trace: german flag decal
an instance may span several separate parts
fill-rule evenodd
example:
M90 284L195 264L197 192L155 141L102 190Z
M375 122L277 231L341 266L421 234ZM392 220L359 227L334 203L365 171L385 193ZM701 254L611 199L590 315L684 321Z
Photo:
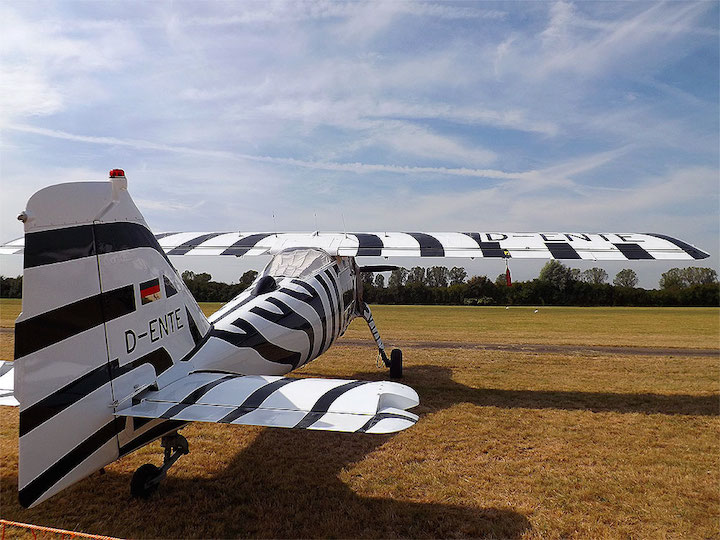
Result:
M154 279L140 284L140 293L142 305L161 299L162 296L159 283L159 277Z

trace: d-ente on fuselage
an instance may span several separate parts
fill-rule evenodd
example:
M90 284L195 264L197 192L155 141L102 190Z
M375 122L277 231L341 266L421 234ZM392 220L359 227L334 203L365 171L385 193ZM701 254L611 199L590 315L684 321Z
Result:
M478 257L610 260L706 258L708 254L675 238L657 234L511 233L169 233L153 235L129 195L124 171L112 170L110 182L88 182L53 185L34 194L19 218L24 223L25 237L0 246L0 254L24 253L23 309L15 325L15 362L0 365L0 404L19 404L19 498L24 507L35 505L121 457L159 438L166 454L162 468L147 463L137 470L130 485L133 495L145 496L155 490L171 465L188 450L187 442L177 431L189 422L197 421L350 432L387 433L411 427L419 418L406 410L420 403L414 390L396 382L282 377L324 353L358 316L367 321L381 358L395 379L402 375L402 353L396 349L387 355L362 292L361 271L382 271L391 267L358 267L355 257ZM196 255L229 256L272 255L270 263L249 288L206 319L167 256Z

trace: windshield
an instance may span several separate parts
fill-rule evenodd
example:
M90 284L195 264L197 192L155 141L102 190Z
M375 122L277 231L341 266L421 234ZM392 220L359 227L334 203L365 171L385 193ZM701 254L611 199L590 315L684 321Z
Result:
M332 258L326 253L320 250L300 248L281 252L273 258L264 271L264 275L270 275L276 277L300 277L310 275L332 262Z

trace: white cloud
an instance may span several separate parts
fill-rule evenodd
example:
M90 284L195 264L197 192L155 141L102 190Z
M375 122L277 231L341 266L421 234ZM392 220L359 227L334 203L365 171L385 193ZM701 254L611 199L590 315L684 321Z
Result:
M498 170L463 167L441 167L409 166L353 162L343 163L307 160L240 153L218 150L207 150L166 144L136 139L126 139L114 137L91 136L81 135L18 124L10 124L6 129L48 137L85 143L129 147L138 149L177 153L204 157L257 162L337 172L367 173L378 172L419 175L426 174L439 174L480 178L520 178L527 177L529 173L515 173ZM447 152L461 152L462 149L453 148L449 143ZM483 154L479 157L487 157Z

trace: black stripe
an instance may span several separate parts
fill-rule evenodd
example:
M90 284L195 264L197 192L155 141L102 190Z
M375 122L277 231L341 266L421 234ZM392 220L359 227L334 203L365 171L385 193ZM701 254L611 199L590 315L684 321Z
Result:
M210 329L200 341L196 342L194 347L184 356L178 362L185 362L190 360L205 344L211 336L211 331L213 330L213 326L211 325Z
M124 445L119 448L119 457L122 457L135 450L172 431L176 431L189 422L174 420L166 420L151 428L147 431L139 435ZM144 423L157 419L141 419L147 421Z
M473 239L478 245L482 252L484 258L488 258L492 257L497 258L510 258L509 252L506 254L504 249L500 247L500 243L495 241L491 242L485 242L481 240L480 234L475 232L476 233L462 233Z
M636 243L618 243L613 245L620 250L625 257L630 260L651 260L655 258L644 249Z
M124 429L125 419L115 418L90 436L33 480L19 492L19 502L24 508L28 507L77 466L84 461Z
M173 365L172 357L165 347L159 347L159 348L122 366L118 366L118 360L113 360L110 364L111 374L111 378L115 379L127 373L144 364L151 364L155 370L156 377L163 373Z
M204 242L225 233L211 233L199 236L187 241L168 252L168 255L184 255L191 250L195 248Z
M324 351L326 339L327 327L327 320L324 307L319 292L305 283L295 279L291 282L296 284L309 291L309 298L302 293L301 292L286 288L280 289L280 292L283 292L310 305L315 311L317 313L322 325L322 332L320 344L318 351L318 355Z
M249 235L239 240L221 253L221 255L234 255L238 257L242 256L255 246L258 242L267 237L272 235L274 233L260 233L258 234Z
M413 419L406 416L401 415L394 413L379 413L374 416L364 425L355 432L360 433L364 433L373 427L380 421L384 419L391 418L395 418L402 419L413 422Z
M134 417L133 418L132 416L133 431L137 431L142 427L148 423L156 419L152 418Z
M24 268L29 268L81 258L95 255L95 247L93 233L93 224L44 231L25 234Z
M201 397L217 386L231 379L240 377L236 375L227 375L214 381L208 383L196 389L177 404L173 406L160 416L162 418L169 419L177 415L183 410L191 405L195 404Z
M136 308L133 284L122 287L80 300L16 323L15 330L15 358L17 359L64 340L114 319L134 312Z
M195 347L202 339L202 335L201 335L196 323L189 310L185 305L187 319L188 319L189 328Z
M215 324L225 319L230 315L240 308L245 305L256 297L252 295L249 291L244 291L240 294L247 294L247 297L242 300L232 307L231 309L215 320Z
M19 437L23 436L33 429L91 393L110 381L109 368L107 362L39 401L35 404L20 412L19 423Z
M218 421L220 423L230 423L244 415L257 409L273 392L286 385L298 379L282 378L267 384L256 390L239 406Z
M181 234L180 233L174 232L170 232L166 233L162 233L156 234L154 235L157 241L158 240L163 239L163 238L177 234Z
M683 250L690 255L695 259L704 259L709 257L710 255L698 249L693 246L682 241L666 235L655 233L645 233L649 236L660 238L672 243Z
M381 256L381 252L384 245L380 237L374 234L360 233L352 233L358 240L359 244L357 256Z
M546 247L547 247L554 259L581 259L581 257L574 248L565 242L545 242Z
M438 239L430 235L423 233L404 233L411 236L417 240L420 246L420 253L421 257L444 257L445 255L444 248Z
M297 366L301 359L300 353L287 350L270 342L250 323L243 319L239 319L231 323L245 332L244 334L213 328L209 334L212 337L218 338L236 347L241 348L245 347L253 349L265 359L272 362L289 365L293 368Z
M316 281L320 284L324 291L327 297L330 308L330 314L331 316L329 322L331 326L330 329L330 335L327 341L326 345L326 349L329 348L337 336L335 335L336 317L336 313L337 309L332 295L328 286L321 277L321 275L315 276ZM321 354L325 351L323 350L320 354Z
M24 410L20 412L19 425L19 433L21 437L104 385L142 365L149 363L154 367L157 377L172 365L172 360L165 347L161 347L131 362L120 367L117 359L96 368L68 384Z
M94 229L96 244L96 249L98 255L133 249L146 247L156 250L166 261L171 268L174 268L156 239L152 232L144 226L136 223L122 222L115 222L111 223L102 223L94 225Z
M171 282L167 276L163 275L166 295L167 299L173 296L178 292L174 285Z
M148 247L156 250L166 258L165 254L152 233L145 226L135 223L121 222L82 225L46 231L25 234L24 267L29 268L103 254L143 247Z
M336 331L339 335L342 325L341 319L342 315L342 298L340 292L339 285L337 281L337 277L329 269L324 272L327 276L333 287L335 295L333 296L337 299L338 317L338 327ZM335 265L331 268L336 269L338 265Z
M295 311L289 306L279 299L273 297L269 297L265 300L282 310L282 314L269 311L259 306L251 308L251 312L264 318L269 321L289 329L302 331L308 336L309 345L308 356L305 361L309 361L311 355L314 347L314 331L311 322Z
M349 390L367 384L369 381L351 381L327 392L320 397L303 419L294 426L294 429L306 429L319 420L322 416L326 414L332 403Z

